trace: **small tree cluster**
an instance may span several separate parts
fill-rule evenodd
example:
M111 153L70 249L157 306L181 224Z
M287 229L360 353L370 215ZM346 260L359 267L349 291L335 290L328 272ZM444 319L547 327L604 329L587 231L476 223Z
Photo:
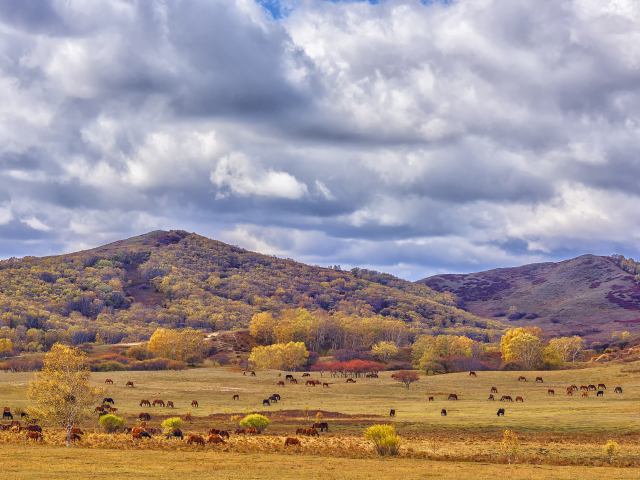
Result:
M259 434L270 425L271 425L271 421L263 415L257 414L249 414L239 422L240 425L247 428L256 428Z
M401 442L400 438L396 433L395 428L391 425L384 424L386 425L374 425L370 427L364 432L364 436L373 443L376 450L379 455L398 455Z

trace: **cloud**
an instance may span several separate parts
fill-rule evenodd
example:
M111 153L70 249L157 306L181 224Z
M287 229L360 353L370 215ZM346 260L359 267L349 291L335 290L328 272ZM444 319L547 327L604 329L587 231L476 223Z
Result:
M322 265L365 266L417 279L435 272L464 271L561 259L583 253L631 255L640 246L637 213L640 196L640 62L640 8L635 1L562 0L540 7L536 0L461 0L454 2L281 0L196 0L188 2L129 2L118 0L0 2L0 240L0 256L53 254L92 246L158 228L183 228L251 248Z

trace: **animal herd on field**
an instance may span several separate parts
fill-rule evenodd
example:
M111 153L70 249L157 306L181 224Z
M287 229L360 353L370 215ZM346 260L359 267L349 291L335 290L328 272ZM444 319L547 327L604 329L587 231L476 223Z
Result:
M27 425L21 425L19 420L14 420L10 407L4 407L2 420L9 419L11 424L0 424L1 430L17 433L25 432L25 440L43 441L42 428L29 420L27 413L21 412L21 419L27 418ZM147 412L141 412L138 416L140 427L125 427L122 433L131 434L133 440L145 439L162 433L161 429L153 427L147 427L146 422L151 420L151 415ZM187 443L197 445L214 444L225 444L224 438L230 439L230 431L210 428L207 435L187 435ZM567 395L572 396L574 392L581 391L583 399L589 396L589 392L595 391L597 397L604 397L604 392L607 388L604 383L577 386L571 384L566 390ZM320 432L328 432L329 426L327 422L316 422L309 428L297 428L295 435L318 436ZM99 417L111 413L117 412L113 398L105 397L101 405L95 407L95 411ZM174 402L157 398L152 401L143 398L140 402L140 406L175 408ZM81 441L84 432L78 427L72 427L69 433L69 437L72 442ZM237 435L256 435L260 432L254 427L236 429L233 433ZM184 436L180 428L173 428L166 431L166 438L179 438L184 441ZM276 393L263 400L263 405L269 406L281 400L281 396ZM286 437L284 446L300 446L300 440L295 437ZM292 374L287 374L284 379L291 384L298 384L297 380ZM314 387L321 384L319 380L307 379L305 385ZM498 394L498 390L495 386L491 388L488 400L496 400L494 394ZM513 402L511 395L501 395L500 402ZM451 392L446 399L455 401L459 399L457 394ZM505 416L505 408L499 408L496 416ZM186 413L185 420L191 422L193 419L191 413ZM516 396L514 401L524 403L523 396ZM527 382L526 376L519 376L517 382ZM191 403L191 407L199 407L198 401L194 399ZM134 382L128 381L124 386L134 388ZM617 386L613 392L622 394L622 388ZM536 377L535 383L544 383L542 377ZM477 372L471 371L468 376L477 378ZM555 395L555 391L549 388L546 395ZM105 384L113 385L113 380L106 378ZM390 409L390 416L395 417L396 409ZM368 374L367 378L377 378L378 374ZM447 416L447 410L443 408L440 416ZM233 394L232 400L239 400L239 394ZM323 381L321 386L329 388L329 383ZM284 381L278 381L277 386L284 387ZM356 383L352 378L348 378L346 383ZM310 373L303 373L302 377L310 377ZM434 401L434 396L429 396L427 401ZM256 376L255 371L250 371L250 376ZM119 427L115 427L114 432L120 432Z

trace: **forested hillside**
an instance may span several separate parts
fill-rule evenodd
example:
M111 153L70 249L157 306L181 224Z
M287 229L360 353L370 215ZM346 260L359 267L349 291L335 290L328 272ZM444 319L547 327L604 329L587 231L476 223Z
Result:
M21 350L46 349L59 340L76 344L95 341L110 343L148 339L158 327L180 328L191 327L206 330L226 330L246 327L255 313L271 312L275 317L299 308L347 326L368 318L378 323L387 320L402 321L412 336L421 333L463 334L484 341L505 327L499 322L479 318L457 307L457 299L453 296L382 273L357 268L350 271L306 265L294 261L260 254L182 231L157 231L87 251L53 257L10 259L0 262L0 338L11 338L14 348Z

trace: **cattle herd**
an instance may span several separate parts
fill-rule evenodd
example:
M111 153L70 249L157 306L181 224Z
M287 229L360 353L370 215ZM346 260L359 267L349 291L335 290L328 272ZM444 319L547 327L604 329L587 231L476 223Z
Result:
M4 407L2 420L10 420L10 424L0 424L2 430L16 433L25 432L25 440L42 441L43 437L42 428L34 423L29 421L27 413L21 413L21 419L26 419L26 425L21 425L20 421L14 419L10 407ZM123 433L130 434L133 440L151 439L153 435L158 435L163 433L161 429L153 427L147 427L145 423L151 420L151 415L147 412L141 412L138 416L141 426L124 428ZM187 444L199 445L212 444L225 444L225 439L230 439L230 432L226 430L210 428L207 435L187 435ZM607 388L604 383L577 386L572 384L566 388L566 394L572 396L574 392L581 392L581 398L587 398L590 392L595 392L597 397L604 397L604 393ZM318 436L322 432L328 432L329 426L327 422L316 422L309 428L296 428L295 435ZM113 398L105 396L101 405L95 406L95 412L100 416L117 412ZM139 405L150 407L175 408L173 401L167 401L157 398L152 401L145 399L141 399ZM72 427L68 432L70 440L74 442L81 441L84 433L79 427ZM174 428L165 432L166 438L185 440L181 429ZM233 433L237 435L256 435L260 432L255 428L237 428ZM277 392L262 401L262 406L268 406L281 400L281 396ZM293 437L286 437L284 446L300 446L300 439ZM495 386L490 389L488 400L496 400L495 394L499 394L498 390ZM513 398L509 395L501 395L500 402L514 402ZM449 393L446 400L458 401L459 397L457 393ZM317 380L307 379L305 385L314 386L322 384ZM290 375L286 375L285 380L292 384L297 384L297 379ZM524 397L515 395L515 402L524 403ZM199 403L194 398L191 402L191 407L199 408ZM505 408L499 408L497 413L499 417L505 415ZM526 376L518 376L517 382L527 382ZM622 394L622 388L618 386L614 388L614 393ZM184 419L191 422L193 417L188 412ZM542 377L536 377L535 383L544 383ZM555 395L555 391L549 388L546 395ZM390 416L395 417L396 409L390 409ZM440 416L447 416L447 410L443 408ZM231 400L239 400L239 394L234 394ZM113 384L112 379L106 379L104 384ZM285 385L283 381L278 381L276 385L281 387ZM477 377L477 372L470 372L468 376ZM125 386L134 387L133 382L128 381ZM355 383L354 379L348 378L346 383ZM434 401L434 396L429 396L428 401ZM302 377L310 377L309 373L304 373ZM323 387L329 387L329 383L322 383ZM255 372L251 371L250 376L256 376ZM115 427L115 433L121 430Z

